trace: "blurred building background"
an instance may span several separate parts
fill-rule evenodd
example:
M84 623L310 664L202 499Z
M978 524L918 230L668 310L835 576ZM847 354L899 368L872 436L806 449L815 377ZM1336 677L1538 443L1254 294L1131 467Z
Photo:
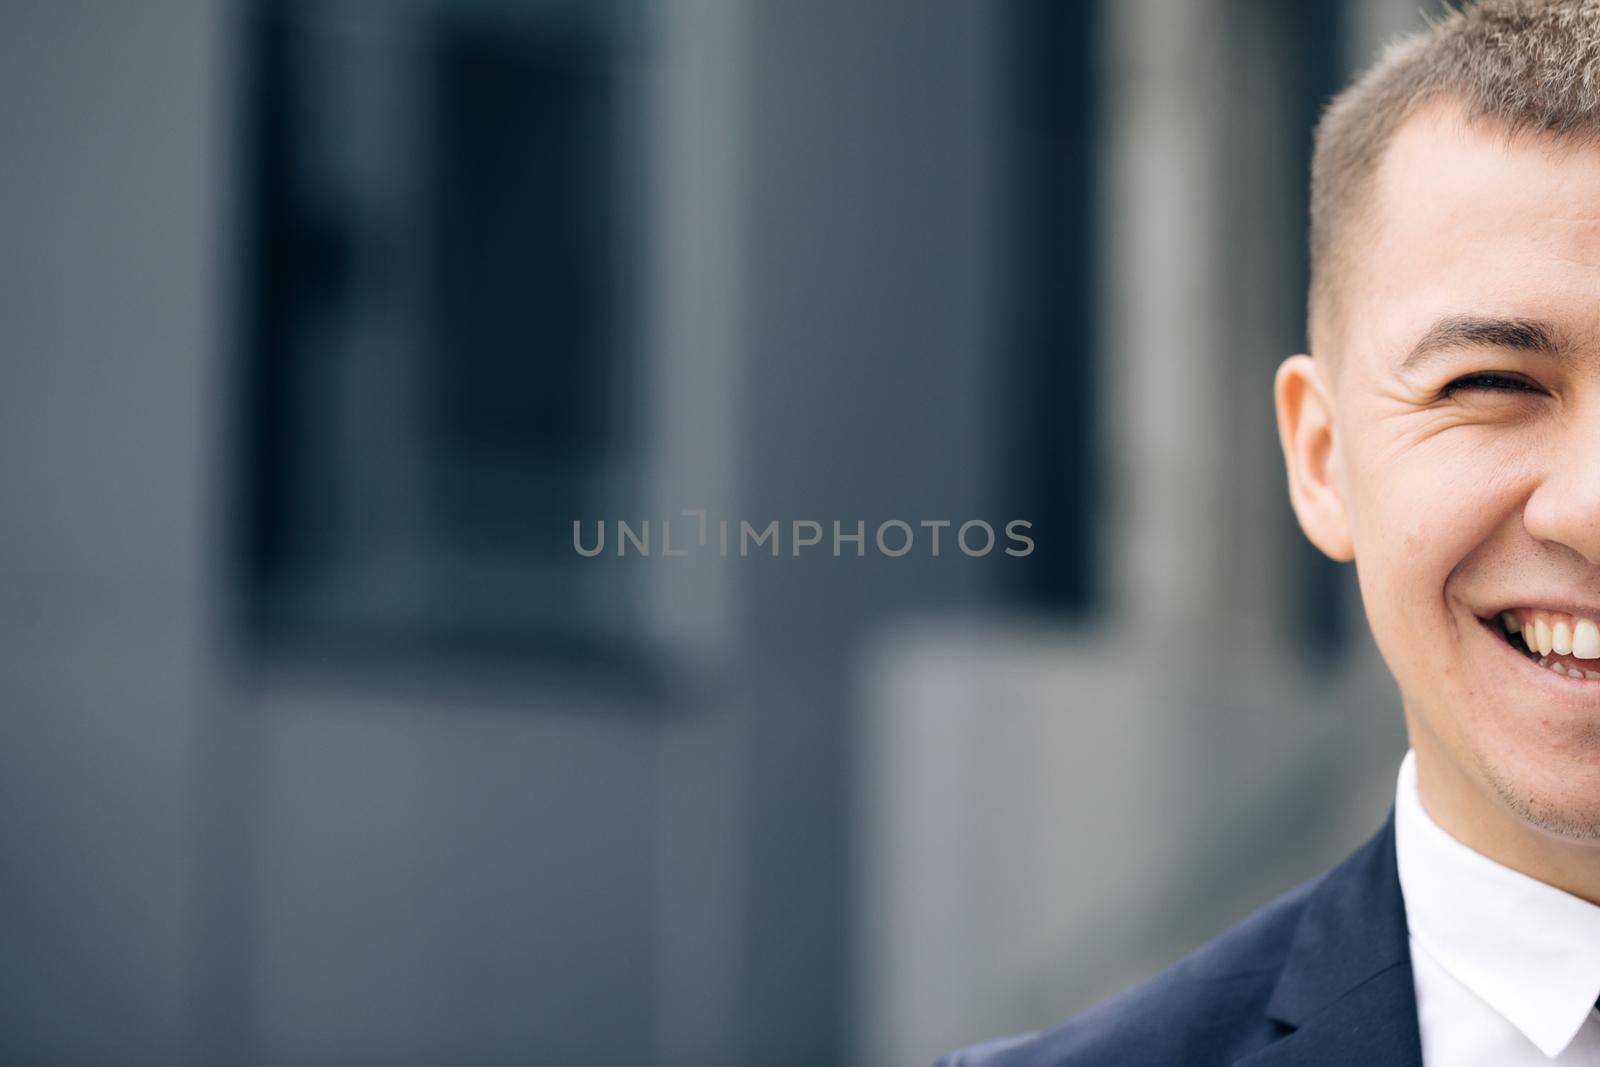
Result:
M1285 501L1268 391L1276 361L1303 346L1306 165L1318 106L1388 36L1420 20L1411 0L916 0L740 4L730 0L3 0L0 30L0 1061L57 1064L923 1064L957 1043L1050 1024L1162 966L1355 845L1382 819L1404 744L1397 701L1365 632L1351 577L1302 544ZM738 521L1032 520L1034 555L692 557L578 557L571 521L677 519L688 508Z

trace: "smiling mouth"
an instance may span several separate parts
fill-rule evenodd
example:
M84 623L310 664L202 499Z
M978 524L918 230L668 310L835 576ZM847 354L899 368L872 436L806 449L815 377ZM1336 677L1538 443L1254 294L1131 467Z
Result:
M1518 608L1501 613L1498 620L1485 620L1485 624L1501 634L1508 644L1531 662L1570 679L1600 681L1600 625L1595 620L1539 609Z

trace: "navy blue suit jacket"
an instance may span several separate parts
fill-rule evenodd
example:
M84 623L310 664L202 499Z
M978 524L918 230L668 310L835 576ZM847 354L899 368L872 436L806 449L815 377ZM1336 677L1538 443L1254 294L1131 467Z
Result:
M1289 1066L1421 1067L1421 1054L1404 904L1398 882L1392 812L1381 831L1332 872L1283 896L1157 977L1045 1032L983 1043L947 1056L936 1067L1139 1067L1147 1065L1282 1067Z

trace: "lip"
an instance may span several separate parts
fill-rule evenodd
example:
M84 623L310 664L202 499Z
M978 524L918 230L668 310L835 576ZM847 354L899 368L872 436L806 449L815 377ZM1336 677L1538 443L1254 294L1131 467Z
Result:
M1585 618L1600 620L1600 604L1581 604L1558 597L1552 597L1547 599L1529 598L1495 607L1487 613L1473 611L1474 615L1484 622L1497 621L1502 614L1522 609L1540 610L1570 615L1576 618Z
M1600 681L1570 678L1538 665L1513 647L1505 638L1497 616L1489 620L1478 619L1483 639L1493 644L1508 663L1526 679L1526 684L1534 685L1554 703L1575 711L1592 714L1600 710Z

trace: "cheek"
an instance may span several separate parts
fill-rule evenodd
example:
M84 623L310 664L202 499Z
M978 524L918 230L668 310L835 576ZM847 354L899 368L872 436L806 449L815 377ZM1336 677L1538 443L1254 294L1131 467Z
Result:
M1393 634L1413 633L1447 617L1446 590L1453 573L1510 522L1517 521L1522 496L1514 452L1481 435L1460 431L1351 457L1352 529L1364 600L1380 643L1387 631Z

